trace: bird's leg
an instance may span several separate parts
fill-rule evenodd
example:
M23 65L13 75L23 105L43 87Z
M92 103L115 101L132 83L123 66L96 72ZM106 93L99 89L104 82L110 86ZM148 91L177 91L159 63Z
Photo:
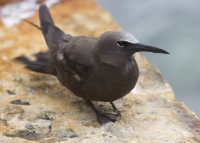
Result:
M110 101L110 103L112 106L115 112L116 111L118 110L112 101Z
M115 122L118 116L118 113L117 115L108 113L102 113L97 109L96 109L90 100L85 100L87 104L88 102L88 104L93 110L95 112L97 116L98 121L100 124L105 123L109 121Z
M110 101L110 103L112 106L113 110L117 112L118 114L119 116L120 114L120 113L118 109L116 107L112 101Z

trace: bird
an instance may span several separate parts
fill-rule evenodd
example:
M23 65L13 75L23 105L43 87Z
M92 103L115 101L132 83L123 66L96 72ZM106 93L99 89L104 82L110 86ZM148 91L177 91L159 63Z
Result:
M49 10L45 4L41 4L39 8L40 30L41 30L49 50L45 53L40 53L36 55L38 61L30 61L23 57L19 57L18 60L26 64L26 67L31 70L41 73L50 74L56 76L60 83L66 87L75 95L84 99L96 114L98 122L101 124L109 122L115 122L120 114L113 102L114 101L119 99L130 93L137 83L139 75L139 69L136 61L134 57L134 53L143 51L156 53L169 54L168 52L162 49L152 46L141 44L131 33L121 30L107 31L103 33L98 37L77 36L73 36L69 34L65 34L62 30L55 26ZM113 110L118 114L104 113L97 109L92 102L93 101L109 102L112 106Z

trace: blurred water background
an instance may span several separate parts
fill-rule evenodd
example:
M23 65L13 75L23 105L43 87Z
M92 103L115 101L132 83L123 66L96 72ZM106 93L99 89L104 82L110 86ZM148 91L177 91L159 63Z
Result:
M158 67L164 77L174 90L176 96L176 100L180 102L184 102L190 109L196 113L199 118L200 116L200 47L200 0L153 0L149 1L145 0L108 0L97 0L101 7L111 13L121 28L133 34L141 43L159 47L164 49L171 53L167 55L148 53L140 53L147 57L149 61Z

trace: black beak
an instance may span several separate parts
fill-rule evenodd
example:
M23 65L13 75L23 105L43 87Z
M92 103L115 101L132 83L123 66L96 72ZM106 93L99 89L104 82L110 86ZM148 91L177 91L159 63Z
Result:
M140 52L143 51L157 53L170 54L168 52L162 49L156 47L145 45L138 43L136 44L132 44L128 46L130 46L128 50L132 50L136 52Z

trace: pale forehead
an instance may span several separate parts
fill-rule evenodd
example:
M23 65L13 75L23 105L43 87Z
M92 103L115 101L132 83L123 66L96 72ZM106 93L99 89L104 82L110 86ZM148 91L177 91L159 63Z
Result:
M124 41L135 44L140 42L130 33L125 31L108 31L104 33L100 36L100 38L104 38L108 39L112 40L110 39L120 41Z

